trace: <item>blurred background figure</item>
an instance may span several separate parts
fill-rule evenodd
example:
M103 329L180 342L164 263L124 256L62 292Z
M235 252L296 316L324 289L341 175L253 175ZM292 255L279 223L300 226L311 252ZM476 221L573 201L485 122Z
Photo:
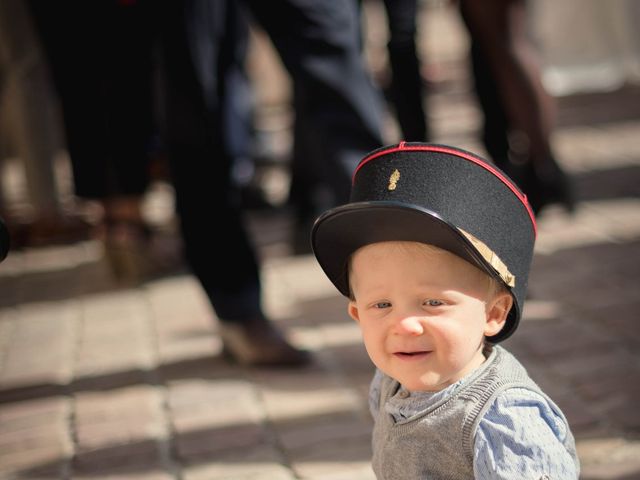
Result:
M372 84L362 57L359 14L355 0L344 2L320 2L316 5L297 0L279 3L277 7L267 3L250 0L248 2L254 20L268 35L292 80L292 105L295 118L293 126L293 142L290 165L291 179L288 203L293 212L293 245L295 253L309 253L309 231L314 220L323 210L348 200L352 173L361 156L368 151L381 145L382 99ZM298 45L292 39L298 39Z
M76 197L98 202L102 211L96 234L105 242L106 251L115 275L121 279L135 279L145 275L148 268L148 250L150 231L142 215L141 204L150 182L150 148L154 134L153 71L153 49L156 36L153 2L142 0L101 0L93 2L66 0L55 2L32 0L30 4L35 22L45 50L61 105L66 143L71 163Z
M55 173L56 157L62 152L64 144L59 126L58 107L55 94L51 87L48 69L42 54L40 41L34 29L28 5L19 0L3 0L0 4L0 167L4 181L9 159L14 159L23 180L25 189L23 207L19 212L9 208L9 191L2 188L4 182L0 182L0 208L12 234L14 247L42 246L53 243L65 243L87 238L90 226L76 213L70 199L63 199Z
M423 61L417 48L419 31L419 14L420 2L416 0L382 0L386 16L388 31L387 51L388 55L389 78L377 80L385 83L384 87L388 94L389 104L397 120L401 133L402 140L423 142L429 141L430 135L425 106L428 100L428 93L426 80L422 78L421 67ZM359 0L360 6L364 2L373 0ZM363 18L362 23L366 29L366 22Z
M527 195L536 214L549 204L560 204L570 211L574 209L575 201L572 183L556 159L550 143L550 137L554 124L555 115L554 102L543 86L540 66L536 51L530 37L526 0L493 0L481 3L470 0L460 0L460 11L470 36L470 53L477 97L484 115L483 140L487 150L497 165L513 178Z
M8 254L10 247L10 238L9 233L4 222L2 218L0 218L0 262L4 260Z
M275 2L237 2L225 0L187 0L166 3L162 14L163 90L166 94L165 139L187 259L209 298L220 320L220 332L227 352L239 362L249 364L303 365L309 361L308 354L292 346L266 317L262 309L259 261L244 225L237 183L232 179L233 155L227 130L232 125L224 121L224 105L229 96L228 72L236 65L239 45L237 25L247 4L255 21L267 32L293 79L296 101L296 117L305 122L304 151L314 155L299 159L314 171L314 178L327 187L327 203L340 203L348 198L352 171L365 153L381 144L379 100L368 77L360 53L356 2L333 1L313 2L294 0Z

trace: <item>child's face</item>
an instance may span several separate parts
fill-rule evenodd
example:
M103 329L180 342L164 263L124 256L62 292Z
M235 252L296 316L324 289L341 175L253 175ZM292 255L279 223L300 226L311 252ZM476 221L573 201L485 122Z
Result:
M474 266L447 251L413 242L382 242L363 247L354 254L351 265L350 280L354 298L349 304L349 313L360 325L368 354L377 367L412 391L438 391L454 383L475 369L485 361L482 351L484 335L495 335L502 328L513 300L508 293L496 293L490 286L489 277Z

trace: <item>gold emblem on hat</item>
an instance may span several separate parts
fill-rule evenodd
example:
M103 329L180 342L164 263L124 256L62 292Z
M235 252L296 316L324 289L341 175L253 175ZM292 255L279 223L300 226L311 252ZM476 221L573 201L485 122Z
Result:
M395 169L391 175L389 179L388 190L391 191L395 190L397 186L397 182L398 182L400 178L400 174L399 170Z

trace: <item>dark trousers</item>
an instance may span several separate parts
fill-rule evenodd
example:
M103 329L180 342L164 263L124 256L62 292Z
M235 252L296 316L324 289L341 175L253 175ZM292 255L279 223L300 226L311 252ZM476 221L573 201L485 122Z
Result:
M221 319L230 321L246 319L261 313L258 261L243 223L237 194L230 177L232 159L225 141L225 127L221 106L225 98L224 74L233 62L233 37L233 33L226 30L235 9L245 3L221 0L189 0L184 2L167 2L162 22L166 103L166 144L176 191L177 208L181 221L187 258ZM363 154L380 145L380 108L378 98L367 76L359 53L356 10L352 1L332 0L313 2L298 0L265 1L248 2L255 17L269 34L292 78L305 110L305 118L316 130L309 140L310 150L317 152L337 198L347 199L353 169Z
M118 194L137 195L144 193L148 184L148 146L153 130L152 75L153 48L155 37L152 1L140 0L128 3L109 0L63 0L52 2L45 0L30 0L31 10L62 106L66 142L72 165L75 190L78 196L90 198L102 198Z
M392 74L391 95L397 118L405 141L427 141L430 134L424 108L424 87L420 70L420 61L416 47L418 0L383 0L388 18L389 36L388 49L390 66Z

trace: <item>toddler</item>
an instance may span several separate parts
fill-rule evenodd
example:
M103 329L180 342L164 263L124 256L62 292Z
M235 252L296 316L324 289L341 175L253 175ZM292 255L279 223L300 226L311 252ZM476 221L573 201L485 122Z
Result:
M473 154L456 148L431 144L403 143L374 151L360 162L354 176L350 203L325 212L313 225L312 244L318 262L341 293L349 298L348 313L360 325L366 350L377 368L370 390L370 408L375 420L373 436L373 468L378 479L578 479L579 467L574 440L565 416L554 402L531 380L523 366L505 349L497 344L515 332L522 312L536 231L535 218L525 196L502 171Z

